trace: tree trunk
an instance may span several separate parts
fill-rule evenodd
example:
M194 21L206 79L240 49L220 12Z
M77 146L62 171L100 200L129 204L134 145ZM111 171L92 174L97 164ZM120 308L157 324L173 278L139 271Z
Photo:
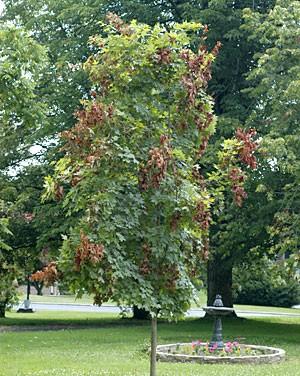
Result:
M30 275L28 275L27 278L27 295L26 299L29 300L30 298L31 288L30 279Z
M144 309L141 309L136 306L133 306L133 317L134 319L143 320L148 320L150 319L150 315L149 312Z
M152 316L151 321L151 349L150 368L150 376L156 376L156 361L157 341L157 316Z
M38 297L39 296L42 296L43 294L43 286L44 286L43 282L33 281L32 283L37 292Z
M213 305L216 295L219 294L222 296L222 300L225 307L233 308L232 285L232 277L233 261L230 259L224 259L217 256L208 262L208 278L207 305L209 306ZM232 316L236 317L236 313L234 311Z
M6 303L4 302L0 302L0 318L4 318L5 316L6 307Z

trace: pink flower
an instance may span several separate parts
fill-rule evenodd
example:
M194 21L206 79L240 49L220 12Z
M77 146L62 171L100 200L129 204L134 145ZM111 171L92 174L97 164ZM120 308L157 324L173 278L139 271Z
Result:
M209 351L212 352L213 352L217 349L218 345L216 343L214 344L213 345L209 347Z

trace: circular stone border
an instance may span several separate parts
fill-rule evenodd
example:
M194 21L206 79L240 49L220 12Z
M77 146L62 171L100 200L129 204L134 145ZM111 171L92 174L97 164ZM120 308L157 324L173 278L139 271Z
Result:
M176 343L178 344L157 345L157 360L164 362L198 363L213 364L221 363L240 364L253 364L276 363L285 360L285 352L283 349L265 346L253 345L241 344L240 347L246 347L250 348L254 350L260 350L266 353L259 355L253 355L231 356L225 356L221 357L215 356L195 355L175 354L168 352L170 351L178 346L185 345L193 345L190 343ZM203 346L207 343L201 343Z

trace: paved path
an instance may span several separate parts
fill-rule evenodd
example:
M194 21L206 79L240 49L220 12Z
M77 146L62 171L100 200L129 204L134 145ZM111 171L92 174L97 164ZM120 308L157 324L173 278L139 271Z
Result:
M82 304L60 303L53 304L45 303L32 303L32 308L37 311L42 310L65 311L93 312L110 313L121 313L121 308L116 306L108 305L103 305L100 307L89 304ZM273 312L252 311L240 310L235 310L239 317L300 317L300 311L295 313ZM187 311L186 317L203 317L205 313L201 308L195 308ZM128 312L131 312L131 308L127 308Z

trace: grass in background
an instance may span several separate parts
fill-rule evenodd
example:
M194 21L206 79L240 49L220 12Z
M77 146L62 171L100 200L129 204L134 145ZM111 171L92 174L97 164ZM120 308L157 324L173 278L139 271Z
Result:
M150 344L150 323L118 318L114 315L104 315L97 313L59 312L39 312L32 315L9 313L7 319L0 319L0 326L13 325L46 325L67 324L89 326L89 329L79 329L52 331L36 331L0 333L0 376L90 376L145 376L149 375L147 350ZM158 363L158 376L241 376L300 376L300 319L292 318L249 319L245 320L224 320L224 339L233 340L241 336L246 343L267 345L284 348L287 352L287 361L277 365L209 365ZM176 323L160 322L158 327L159 337L159 343L174 343L198 339L209 340L211 335L213 321L200 319L195 320L190 319Z
M93 304L93 300L91 296L85 295L79 299L72 295L62 295L58 296L48 295L39 296L35 295L31 295L30 298L32 302L39 303L51 303L55 304L59 303L68 304ZM300 310L289 308L262 306L238 305L234 305L234 309L241 311L249 311L268 312L272 313L276 312L285 313L300 314ZM199 302L197 305L195 304L192 305L193 308L200 308L206 305L206 293L201 292L199 296ZM112 302L108 302L103 305L116 305ZM25 295L20 297L20 303L25 299Z
M0 318L0 327L3 331L7 327L16 326L14 327L27 326L58 326L56 325L64 326L68 325L77 326L102 326L111 323L119 325L123 324L127 321L134 321L132 320L120 319L119 314L112 314L88 312L66 311L39 311L32 313L26 313L6 312L6 318Z
M44 295L40 296L36 295L30 295L30 299L32 302L45 303L50 303L57 304L55 303L72 304L93 304L93 299L90 295L85 295L81 298L80 299L75 297L75 295L61 295L57 296L51 295ZM25 298L26 300L26 295L21 295L19 299L21 303Z
M299 309L289 308L280 307L264 306L259 306L243 305L239 305L235 304L234 307L237 311L263 312L274 313L281 313L296 314L300 315L300 311Z

